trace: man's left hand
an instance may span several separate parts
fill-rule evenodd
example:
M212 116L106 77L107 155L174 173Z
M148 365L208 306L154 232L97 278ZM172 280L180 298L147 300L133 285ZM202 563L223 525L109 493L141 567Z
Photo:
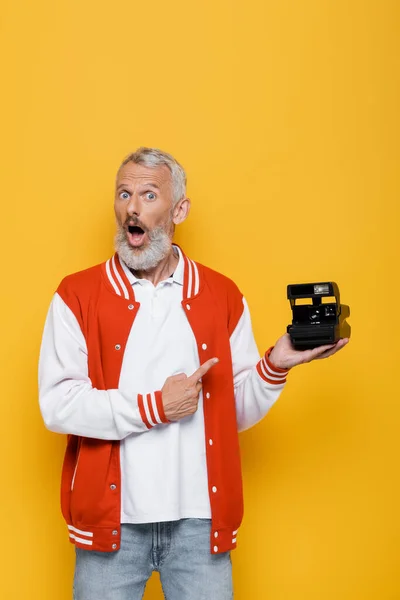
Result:
M269 357L270 362L275 366L282 369L288 369L301 364L308 363L314 360L327 358L335 354L345 346L349 341L348 337L341 339L335 344L321 346L310 350L305 350L299 351L295 349L290 339L290 335L287 333L278 340Z

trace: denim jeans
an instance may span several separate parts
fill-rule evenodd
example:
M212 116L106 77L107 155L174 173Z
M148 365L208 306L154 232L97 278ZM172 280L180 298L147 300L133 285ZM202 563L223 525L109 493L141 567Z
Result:
M137 525L125 524L121 525L121 548L116 552L97 552L76 548L76 564L74 582L74 600L142 600L147 581L154 570L159 572L164 594L166 600L233 600L231 559L229 552L216 555L210 554L210 541L211 521L207 519L184 519L179 521Z

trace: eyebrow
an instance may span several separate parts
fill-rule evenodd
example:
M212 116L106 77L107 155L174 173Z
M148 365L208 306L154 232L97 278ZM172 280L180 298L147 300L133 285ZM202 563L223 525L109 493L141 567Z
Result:
M160 189L158 185L154 183L143 183L145 184L140 184L144 187L152 187L158 190ZM119 188L124 188L129 187L130 184L128 183L122 183L118 185L117 190L121 189Z

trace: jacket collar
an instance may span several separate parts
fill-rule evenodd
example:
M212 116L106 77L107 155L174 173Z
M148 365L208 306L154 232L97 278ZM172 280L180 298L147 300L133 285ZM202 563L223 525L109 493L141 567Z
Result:
M116 252L105 264L106 283L116 294L128 300L135 300L133 289L125 273L118 255Z
M135 299L132 283L129 279L125 270L126 268L116 252L104 265L104 272L107 285L113 292L119 296L128 300L134 301ZM200 271L196 262L187 257L178 245L174 244L177 247L184 265L183 274L183 296L184 300L193 298L199 294L201 290L201 282Z
M180 247L178 247L183 256L184 264L184 284L183 295L185 300L197 296L201 290L201 285L202 281L200 275L200 271L196 262L195 262L185 255Z

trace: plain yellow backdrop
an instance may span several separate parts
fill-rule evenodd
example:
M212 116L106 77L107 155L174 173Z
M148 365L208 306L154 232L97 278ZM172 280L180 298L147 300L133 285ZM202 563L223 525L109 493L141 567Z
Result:
M177 240L191 257L227 274L237 282L250 304L257 343L262 352L283 334L291 316L285 288L288 283L335 279L340 285L343 302L351 305L352 342L334 358L294 369L282 397L263 422L241 436L246 510L233 561L236 600L394 600L400 598L398 449L400 401L398 378L399 310L399 179L400 3L396 0L237 0L165 1L7 0L2 5L0 45L1 65L1 242L2 246L1 327L2 407L0 423L2 459L0 597L9 600L69 600L74 556L59 509L59 481L65 438L45 431L37 404L37 359L44 318L53 293L62 276L105 260L112 252L114 221L112 208L114 175L122 157L140 145L157 146L174 154L187 170L193 208L189 219L177 233ZM144 599L159 600L162 594L156 577L152 578Z

